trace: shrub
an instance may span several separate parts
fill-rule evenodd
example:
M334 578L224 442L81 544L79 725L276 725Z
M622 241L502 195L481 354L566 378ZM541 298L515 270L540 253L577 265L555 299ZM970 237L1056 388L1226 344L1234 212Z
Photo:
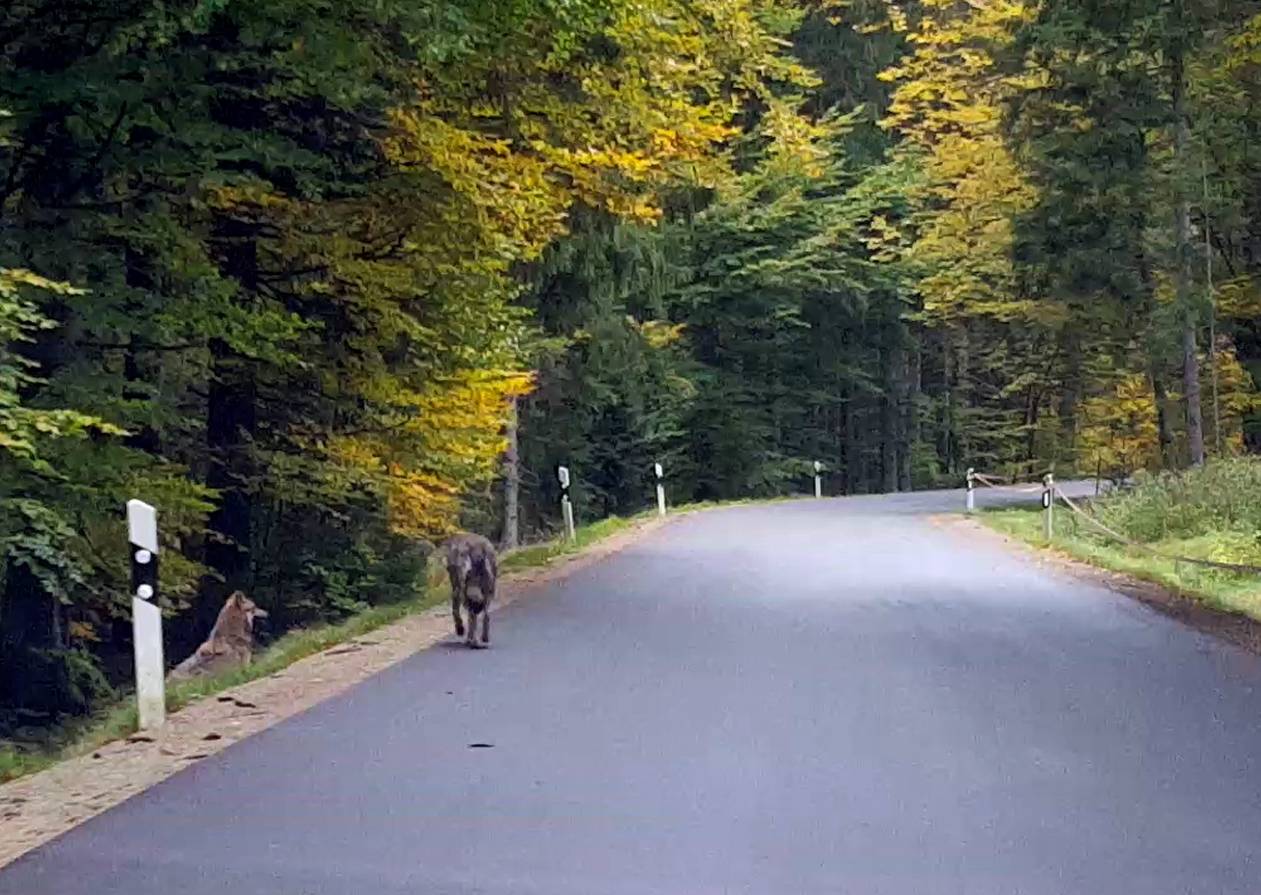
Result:
M1249 457L1213 461L1201 469L1154 475L1140 474L1134 487L1100 501L1097 508L1101 519L1109 525L1139 541L1152 542L1171 537L1192 538L1209 533L1230 531L1254 538L1261 529L1261 458Z

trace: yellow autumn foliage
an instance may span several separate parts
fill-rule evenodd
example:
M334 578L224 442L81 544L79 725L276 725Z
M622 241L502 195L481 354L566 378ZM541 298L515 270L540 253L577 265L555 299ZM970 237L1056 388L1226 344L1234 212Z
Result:
M334 264L334 276L376 320L372 331L349 338L348 349L368 356L383 333L394 332L433 353L423 387L366 365L344 386L380 409L381 427L326 439L327 454L354 474L381 480L396 532L435 537L454 526L462 491L493 476L503 445L501 431L510 398L529 392L530 376L510 371L515 359L512 344L450 338L450 333L487 329L469 295L511 293L513 266L535 260L565 230L570 209L577 203L639 222L658 220L662 189L684 183L718 188L732 176L728 150L746 103L763 106L771 156L785 165L819 166L818 128L802 117L784 87L809 88L816 79L786 52L787 41L767 28L768 10L790 24L794 17L766 0L644 0L610 6L602 30L616 54L508 53L494 59L468 59L460 71L419 80L413 103L393 108L381 144L385 157L409 186L359 206L351 216L361 229ZM362 259L361 245L376 240L371 231L375 220L408 231L401 260ZM680 337L677 326L645 324L645 336L662 346ZM415 294L424 295L424 314L410 309ZM408 188L425 197L423 207L408 199ZM536 38L522 33L523 46ZM502 330L515 331L507 318Z
M927 318L943 321L972 315L1009 319L1031 314L1034 302L1021 298L1011 259L1014 218L1034 205L1036 195L1001 134L1002 102L1021 84L997 71L990 49L1008 44L1018 28L1032 19L1036 6L1025 2L961 4L948 0L925 0L908 38L914 50L879 77L895 85L884 126L903 135L904 151L916 153L926 177L918 192L917 237L907 242L898 234L899 256L921 268L925 274L919 286Z
M1206 449L1214 453L1218 439L1213 430L1214 424L1220 427L1221 454L1225 456L1236 456L1245 451L1243 433L1244 421L1248 416L1261 411L1261 396L1251 376L1240 362L1234 346L1227 339L1219 339L1216 354L1216 378L1220 410L1220 421L1216 421L1211 396L1212 368L1204 358L1204 386L1202 397L1206 427Z
M1108 475L1127 475L1139 470L1156 470L1161 464L1156 403L1148 375L1131 372L1120 378L1107 390L1084 401L1079 412L1078 455L1084 468L1092 469L1097 465ZM1261 409L1261 396L1229 340L1219 339L1216 355L1216 375L1220 421L1214 411L1211 389L1213 366L1207 356L1201 356L1203 389L1202 406L1206 429L1206 449L1215 453L1217 441L1215 427L1220 425L1222 456L1235 456L1244 452L1243 427L1245 418ZM1170 400L1180 401L1182 395L1170 394Z
M1261 286L1252 277L1236 277L1220 285L1216 293L1217 311L1220 316L1240 320L1250 320L1261 319Z
M391 527L398 533L434 539L452 531L464 484L489 478L505 445L500 428L505 417L508 400L528 393L534 382L529 374L481 370L470 372L415 392L397 391L378 396L391 413L375 430L330 438L326 449L329 457L357 476L377 481L387 497Z
M1135 373L1121 377L1109 391L1085 400L1079 410L1078 455L1086 468L1100 468L1106 475L1123 476L1140 470L1160 468L1160 457L1156 403L1150 383L1145 375Z

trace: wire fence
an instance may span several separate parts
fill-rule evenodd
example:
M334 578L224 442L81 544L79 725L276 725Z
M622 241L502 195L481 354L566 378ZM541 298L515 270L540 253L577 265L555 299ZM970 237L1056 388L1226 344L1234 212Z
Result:
M1055 483L1053 473L1047 471L1034 481L1013 481L1010 477L968 469L967 475L967 508L970 512L974 507L973 493L977 484L993 489L1015 490L1025 493L1042 493L1046 535L1049 541L1053 536L1053 509L1056 502L1060 502L1079 519L1097 532L1126 546L1154 557L1180 564L1186 564L1242 574L1261 575L1261 566L1239 563L1231 563L1171 553L1157 549L1117 531L1103 522L1094 514L1068 495Z

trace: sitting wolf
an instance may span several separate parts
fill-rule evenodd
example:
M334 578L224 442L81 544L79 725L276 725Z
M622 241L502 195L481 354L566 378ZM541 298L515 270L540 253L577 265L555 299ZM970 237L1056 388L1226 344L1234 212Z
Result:
M461 613L461 605L468 610L467 646L475 648L483 647L489 644L489 610L495 594L497 571L497 562L494 547L485 537L462 532L450 538L445 545L447 567L451 583L452 612L457 636L464 636L466 632ZM482 619L481 643L477 642L475 635L477 616L480 612Z
M228 669L249 665L252 657L254 619L268 618L268 613L260 608L239 590L228 597L220 612L208 638L196 651L172 670L168 677L172 680L185 679L201 675L212 675Z

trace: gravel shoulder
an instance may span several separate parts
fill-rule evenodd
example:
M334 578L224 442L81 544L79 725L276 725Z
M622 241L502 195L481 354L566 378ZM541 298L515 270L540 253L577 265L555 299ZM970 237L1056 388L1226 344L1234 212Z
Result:
M0 869L29 851L228 746L271 727L349 689L414 654L452 636L449 607L439 605L299 661L277 673L194 702L170 716L164 728L156 734L137 734L105 745L90 754L66 760L46 770L0 786ZM650 519L594 544L582 553L543 566L514 573L503 579L496 608L500 609L609 556L672 520Z

